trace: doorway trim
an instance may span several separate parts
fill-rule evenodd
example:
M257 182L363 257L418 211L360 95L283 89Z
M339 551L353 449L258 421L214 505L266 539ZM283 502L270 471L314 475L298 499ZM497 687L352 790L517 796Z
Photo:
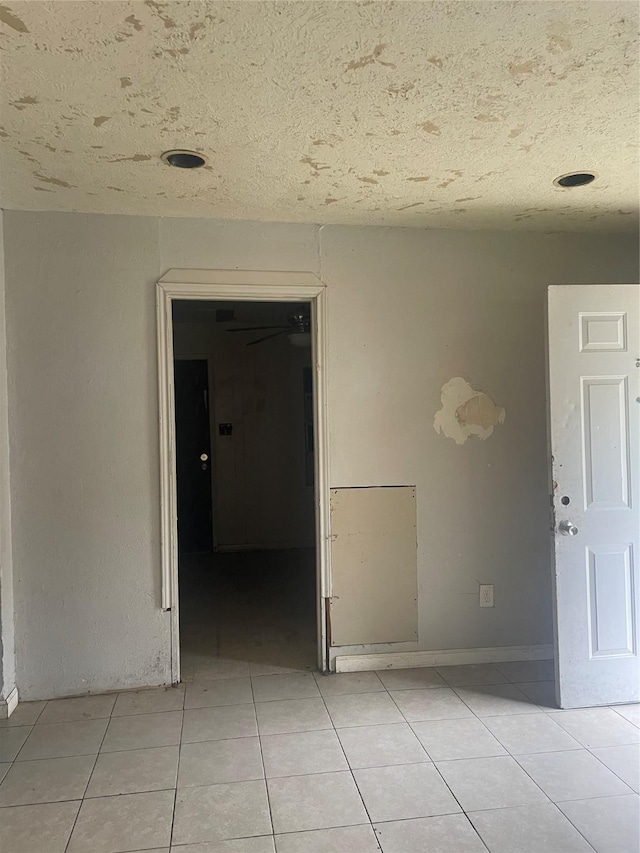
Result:
M311 306L315 459L315 485L316 600L318 665L321 671L327 671L329 666L326 603L330 590L328 435L326 376L327 352L326 287L314 273L305 272L257 271L190 269L170 269L156 283L159 400L160 482L162 596L161 609L171 612L171 681L176 684L180 679L179 615L175 417L172 301L179 300L309 302Z

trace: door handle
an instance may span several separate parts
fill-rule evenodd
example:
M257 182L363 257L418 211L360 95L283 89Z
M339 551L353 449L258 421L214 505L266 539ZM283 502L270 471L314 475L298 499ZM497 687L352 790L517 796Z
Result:
M568 536L575 536L579 533L578 527L566 520L564 520L559 522L558 527L559 532L563 535Z

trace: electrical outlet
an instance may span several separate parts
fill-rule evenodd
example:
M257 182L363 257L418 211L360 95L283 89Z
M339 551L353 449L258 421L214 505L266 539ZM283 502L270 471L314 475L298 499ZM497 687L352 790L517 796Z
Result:
M480 585L479 594L479 607L487 607L491 608L494 607L494 589L493 585L485 584L487 585Z

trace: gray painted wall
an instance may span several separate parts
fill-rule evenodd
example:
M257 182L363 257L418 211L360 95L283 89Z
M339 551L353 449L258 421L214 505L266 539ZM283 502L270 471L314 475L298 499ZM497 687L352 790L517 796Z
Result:
M2 218L4 213L0 210L0 701L6 699L15 686L14 621L13 581L12 568L11 525L9 456L8 402L7 391L6 345L5 302L5 286Z
M27 699L162 682L168 680L169 618L160 609L156 362L153 305L154 280L159 276L157 222L149 219L8 213L5 219L11 455L15 470L12 480L12 518L15 567L16 649L20 697Z
M167 682L169 675L169 617L160 610L158 450L154 281L170 267L308 270L321 274L328 287L329 341L330 486L416 484L418 488L419 649L436 649L549 643L552 639L547 534L546 454L544 379L544 296L548 283L638 282L637 241L628 236L433 231L336 227L11 211L5 214L9 384L18 684L23 699ZM461 447L432 429L442 384L461 375L507 410L507 419L485 443L472 439ZM477 581L495 583L496 608L478 611Z
M378 651L429 650L553 643L549 554L544 321L547 285L551 284L638 282L638 243L626 236L443 231L403 229L327 228L321 234L322 275L329 287L329 407L332 486L415 484L417 488L418 571L418 645L377 646ZM459 375L506 410L506 419L485 442L472 437L461 446L433 429L434 414L441 408L441 386ZM495 608L479 609L479 583L494 584Z

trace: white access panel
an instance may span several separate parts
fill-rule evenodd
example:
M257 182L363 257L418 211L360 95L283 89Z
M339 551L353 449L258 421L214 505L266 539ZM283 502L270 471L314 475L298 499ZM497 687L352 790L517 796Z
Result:
M417 570L416 491L414 486L347 488L331 490L331 544L332 594L330 602L330 644L336 646L413 641L417 640Z
M553 286L549 288L549 385L553 488L555 572L555 614L557 657L557 697L561 707L568 708L640 701L640 584L638 574L640 539L640 291L639 285L587 286Z

